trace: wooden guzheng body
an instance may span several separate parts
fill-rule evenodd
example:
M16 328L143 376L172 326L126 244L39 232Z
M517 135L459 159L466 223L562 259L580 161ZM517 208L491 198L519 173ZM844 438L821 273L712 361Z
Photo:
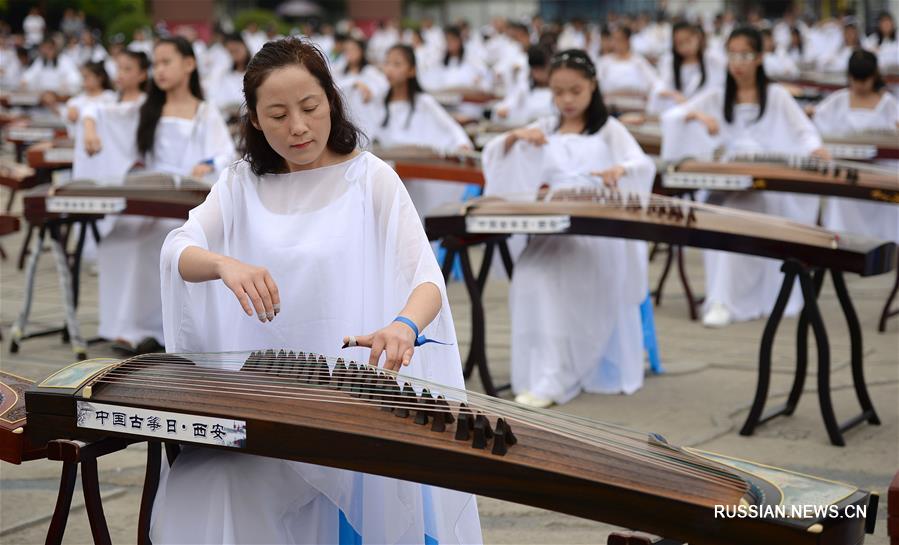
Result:
M89 440L105 437L192 444L366 472L467 491L642 530L695 543L860 543L876 517L876 496L853 487L713 454L675 447L656 434L647 434L559 413L525 408L513 403L394 374L368 366L310 354L268 350L264 352L147 355L125 360L87 360L59 371L26 393L28 433L35 441L58 437ZM742 506L758 508L810 504L835 506L836 517L819 519L797 518L727 519L714 517L715 505ZM856 507L868 511L862 517L854 516Z
M399 146L387 148L373 148L371 152L391 165L400 177L404 179L432 179L446 181L453 181L484 186L484 179L480 159L480 153L474 151L455 153L439 154L428 148L416 146Z
M68 214L85 215L122 214L181 219L187 219L188 211L204 201L210 189L209 185L193 178L160 173L149 172L129 174L121 185L100 185L88 180L76 180L63 186L37 188L24 198L24 215L29 221L40 222L50 215Z
M765 215L655 195L643 204L636 196L626 197L614 190L590 188L555 192L547 201L510 200L488 197L442 207L436 210L425 219L427 233L432 240L450 236L507 234L581 234L635 239L730 251L779 259L796 259L867 276L891 271L896 251L895 243L876 241L848 234L837 234L821 229Z
M26 460L39 459L45 457L45 443L32 443L25 433L26 414L24 392L34 385L32 381L11 373L0 371L0 460L15 464L19 464Z
M74 158L74 144L72 140L68 139L58 139L53 141L47 141L39 142L28 147L25 152L26 160L27 164L32 168L37 169L51 169L71 168Z
M669 166L662 176L662 187L666 189L704 189L729 191L768 190L854 198L899 204L899 173L885 168L874 169L861 164L825 162L813 159L797 159L783 158L783 164L776 163L779 159L775 157L764 163L765 158L760 156L760 162L741 161L715 162L688 160Z

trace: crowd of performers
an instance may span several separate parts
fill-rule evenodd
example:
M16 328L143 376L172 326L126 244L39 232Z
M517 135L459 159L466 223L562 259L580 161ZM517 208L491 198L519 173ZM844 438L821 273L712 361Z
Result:
M355 28L305 30L303 39L246 29L242 34L216 33L210 44L186 34L151 36L145 31L105 47L69 13L59 34L46 31L33 12L22 36L7 36L3 50L3 89L42 93L42 105L64 119L76 146L72 177L114 185L135 167L197 178L212 185L208 199L186 221L123 216L105 219L96 255L100 289L99 333L122 352L214 352L288 346L329 355L346 342L345 356L464 389L453 322L442 274L420 221L433 207L463 198L463 184L401 179L388 165L366 149L413 145L451 154L476 147L464 125L488 120L508 130L483 144L484 194L536 194L541 187L613 186L642 195L651 192L656 168L611 105L638 96L662 128L662 159L727 157L756 151L829 158L821 137L897 131L899 107L880 74L899 64L896 28L891 14L880 15L875 32L866 38L850 17L810 23L791 14L771 23L754 14L739 23L728 13L707 21L616 16L601 24L496 21L480 30L463 23L441 28L426 19L418 30L402 30L386 21L368 38ZM337 542L348 530L367 542L480 542L477 510L473 496L396 480L297 463L187 448L162 478L150 534L155 542ZM631 394L643 384L644 358L640 306L648 292L647 243L606 237L540 236L518 244L510 290L510 358L515 401L540 408L568 402L580 393ZM769 314L782 278L778 261L707 250L704 324L712 328ZM839 230L899 241L899 217L896 206L763 191L730 194L721 204ZM814 104L799 104L786 81L809 69L847 74L849 85ZM497 100L446 105L441 93L477 90ZM417 346L418 334L447 343ZM787 314L800 310L798 289Z

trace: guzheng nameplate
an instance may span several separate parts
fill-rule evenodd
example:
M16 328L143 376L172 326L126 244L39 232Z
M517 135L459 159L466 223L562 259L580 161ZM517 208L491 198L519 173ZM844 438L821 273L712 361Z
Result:
M241 420L218 418L191 414L114 405L80 400L77 403L77 427L110 432L126 432L133 435L159 440L237 448L244 448L246 444L246 422Z

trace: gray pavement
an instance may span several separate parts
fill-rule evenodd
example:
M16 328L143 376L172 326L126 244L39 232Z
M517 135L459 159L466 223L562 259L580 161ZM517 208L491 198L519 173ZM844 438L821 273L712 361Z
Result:
M814 348L805 394L795 415L765 424L751 438L738 435L754 392L759 341L764 323L760 321L738 324L722 330L709 330L688 319L684 297L674 277L668 283L665 299L654 315L666 374L648 377L643 389L631 396L583 395L559 410L663 434L671 443L702 448L835 480L841 480L882 493L899 467L899 321L894 319L885 335L876 332L876 319L893 280L892 274L868 279L849 277L849 288L863 324L866 375L871 395L883 423L879 426L862 425L846 434L847 448L830 446L818 409L814 377ZM0 544L30 544L43 542L55 499L60 464L45 460L18 465L0 464ZM533 508L480 497L479 504L485 543L603 543L612 527ZM38 380L72 361L71 351L55 336L26 341L17 355L8 353L8 328L20 308L24 281L12 258L0 264L0 320L5 338L0 360L2 369ZM107 518L114 543L134 543L145 451L140 444L101 459L100 475ZM851 384L848 338L833 289L826 283L821 301L831 339L834 403L840 420L858 410ZM488 352L496 381L507 382L509 374L507 283L492 279L485 293L488 328ZM38 275L32 327L58 326L62 321L61 300L50 253L43 255ZM786 319L776 343L772 397L782 401L790 386L796 320ZM85 273L79 316L85 335L94 335L97 325L97 277ZM469 307L464 288L458 283L450 285L450 299L463 354L469 337ZM78 491L66 532L65 543L91 543L90 532ZM694 288L703 285L700 253L688 251L688 268ZM886 544L886 505L882 500L876 532L865 543ZM0 240L11 257L21 245L21 233ZM91 356L112 356L107 344L91 346ZM650 266L653 279L660 273L660 258ZM477 379L472 379L468 388L480 389Z

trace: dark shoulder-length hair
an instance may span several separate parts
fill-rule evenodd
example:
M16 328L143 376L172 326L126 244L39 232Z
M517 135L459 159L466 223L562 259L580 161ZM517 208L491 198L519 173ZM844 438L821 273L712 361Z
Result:
M454 36L460 43L460 47L457 55L456 56L460 62L464 60L465 56L465 49L464 42L460 28L456 26L449 26L444 31L445 34ZM448 66L450 61L453 57L450 53L448 47L443 60L443 65Z
M137 133L137 144L139 152L143 154L152 151L154 146L156 129L166 101L166 92L159 88L153 79L149 77L147 97L140 109L139 121ZM181 56L196 59L191 45L184 37L172 37L160 38L153 49L165 44L171 44ZM199 100L203 100L203 94L196 66L190 75L188 84L191 94Z
M346 37L346 43L354 43L359 48L361 53L359 63L355 69L361 72L369 63L367 57L367 43L364 39L352 37ZM348 62L343 70L348 74L351 68Z
M878 14L877 21L877 26L875 31L878 46L882 45L884 40L887 39L891 41L896 41L897 34L897 30L895 27L895 21L891 13L887 11L883 11ZM879 22L884 19L888 19L893 22L893 29L890 34L884 35L880 29Z
M730 35L727 41L729 43L737 37L743 37L747 39L753 52L761 58L763 54L763 43L761 33L755 28L746 26L735 29ZM732 123L734 118L733 112L737 93L737 85L728 68L726 79L724 106L724 118L728 123ZM769 81L761 61L756 72L756 87L759 103L759 112L757 120L763 116L766 108L767 96L767 89Z
M329 103L331 127L327 142L328 149L340 155L346 155L356 149L361 134L358 128L350 121L341 97L330 72L327 59L320 49L308 41L297 37L290 37L268 42L251 59L243 79L243 90L247 111L241 116L240 125L241 142L238 148L256 176L274 173L281 173L287 170L286 161L268 143L263 132L252 125L257 118L258 90L273 70L295 65L304 67L316 79L323 90Z
M415 106L417 96L424 91L417 77L417 72L406 80L408 100L410 104L410 110L406 122L406 127L410 123ZM400 53L414 70L416 67L416 58L414 50L411 46L404 44L397 44L388 49L388 54L395 51ZM388 127L390 116L390 110L389 106L393 95L393 88L391 87L386 94L384 103L385 107L385 116L381 127Z
M673 67L674 84L677 91L681 91L683 83L681 76L681 70L684 60L683 56L678 53L675 44L675 36L678 31L685 30L696 34L699 39L700 45L698 52L698 58L701 76L700 87L704 85L706 81L706 68L704 54L704 33L701 27L687 22L682 21L675 24L672 29L672 43Z
M137 51L125 49L119 53L119 55L125 56L133 60L137 63L140 70L144 72L146 77L143 82L139 87L139 91L146 92L149 85L149 76L150 62L148 56L142 51Z
M224 44L231 43L235 43L240 45L246 53L246 58L242 65L238 65L236 61L232 64L231 70L235 72L245 72L251 58L252 58L252 54L242 37L239 33L232 33L225 35Z
M585 118L583 134L593 135L602 128L608 119L609 114L600 91L596 68L589 56L585 51L578 49L569 49L560 52L553 57L550 63L549 72L550 78L554 72L562 67L580 72L587 79L596 82L589 104L584 114Z
M102 90L112 90L113 88L112 83L108 74L105 69L104 62L88 62L84 64L83 69L92 74L99 79Z
M857 81L863 81L873 77L874 81L873 87L875 91L879 91L885 87L885 83L879 71L878 62L876 55L869 51L859 48L854 51L850 57L848 65L848 74L849 78Z

